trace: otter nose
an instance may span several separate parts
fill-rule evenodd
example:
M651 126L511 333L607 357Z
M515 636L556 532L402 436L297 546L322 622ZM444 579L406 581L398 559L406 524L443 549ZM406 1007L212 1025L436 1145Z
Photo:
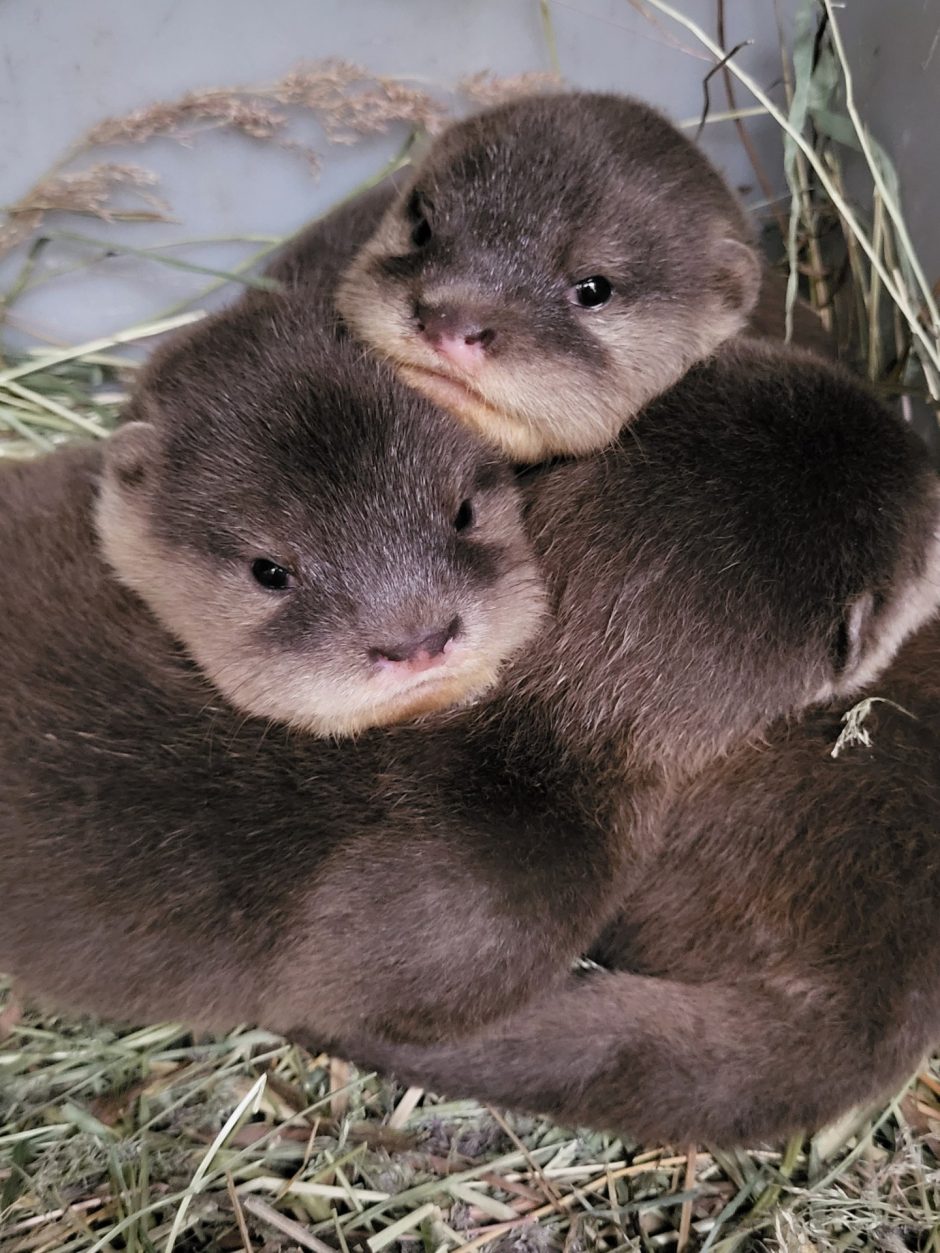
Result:
M496 337L496 331L484 325L482 319L475 318L457 307L449 305L432 305L417 301L415 308L415 320L418 329L435 350L455 363L466 368L471 368L481 362L487 349L491 347Z
M381 666L395 666L414 674L440 664L444 661L448 645L455 639L460 629L460 617L455 617L446 627L430 631L420 629L402 640L380 644L368 650L370 659Z

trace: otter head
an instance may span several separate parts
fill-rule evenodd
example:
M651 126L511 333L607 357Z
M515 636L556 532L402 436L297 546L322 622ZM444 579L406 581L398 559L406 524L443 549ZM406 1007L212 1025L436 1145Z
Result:
M527 498L527 525L547 577L554 612L532 660L541 663L540 685L552 692L561 723L583 742L630 730L632 762L670 763L682 771L696 769L743 738L759 735L774 721L822 703L869 693L903 641L935 613L940 601L940 486L920 440L857 382L811 355L743 339L725 347L649 407L617 446L598 456L535 467L520 478ZM557 658L583 658L591 664L560 666ZM559 526L563 515L577 518L577 526Z
M638 101L610 95L562 94L519 100L459 122L438 138L338 287L337 305L353 332L394 363L407 382L473 426L517 460L534 461L553 453L583 453L603 447L650 400L744 326L757 297L761 273L745 218L730 191L702 154L660 115Z
M132 402L131 421L114 436L106 455L97 519L104 554L121 580L138 594L234 707L246 713L287 723L318 735L347 734L468 701L492 685L503 662L534 634L541 607L541 591L521 524L516 491L507 468L482 443L350 346L335 342L276 297L264 312L237 309L220 315L156 356Z
M677 480L675 507L683 508L685 485L695 483L685 502L683 562L692 566L673 604L698 603L709 628L698 636L706 645L699 661L708 672L715 709L725 704L728 725L748 735L780 717L795 715L818 703L840 702L871 690L903 642L935 614L940 603L940 485L921 440L854 378L807 353L739 339L693 372L670 396L686 396L687 412L662 439L663 477ZM669 417L668 397L650 407L650 425ZM645 421L634 432L643 445ZM684 424L685 445L677 445Z

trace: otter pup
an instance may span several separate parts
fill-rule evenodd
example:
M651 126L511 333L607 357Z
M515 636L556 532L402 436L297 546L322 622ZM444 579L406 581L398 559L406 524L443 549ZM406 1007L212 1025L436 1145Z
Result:
M97 510L104 554L125 584L145 597L149 606L236 709L321 735L349 734L477 697L495 682L502 663L534 635L541 609L540 593L510 474L496 457L447 423L436 433L428 420L429 407L402 390L390 394L387 371L363 364L358 380L347 364L348 347L332 351L304 300L269 300L224 311L156 353L144 374L126 425L112 449Z
M597 941L591 955L609 969L571 977L464 1041L421 1048L359 1039L346 1049L359 1063L395 1071L403 1080L457 1096L471 1096L553 1116L563 1122L624 1131L649 1142L741 1144L816 1128L852 1106L896 1088L940 1038L940 717L940 622L936 619L905 645L887 674L864 689L874 699L855 710L868 740L845 738L844 703L810 712L796 724L780 723L761 745L744 743L680 790L625 892L622 912Z
M375 233L384 217L400 195L405 174L399 173L335 209L324 218L316 220L280 251L265 273L290 287L302 287L309 300L317 304L324 318L335 316L333 289L360 250ZM777 271L764 269L757 300L743 329L746 335L781 342L785 339L786 278ZM835 342L825 330L816 312L807 302L798 298L793 309L793 342L795 346L813 351L830 360L838 359ZM250 289L243 298L250 302L256 298Z
M603 447L651 400L745 325L759 293L761 271L748 222L730 190L702 153L655 110L631 98L591 93L565 93L515 100L454 124L433 144L349 269L337 292L337 307L353 332L396 366L405 381L475 427L518 461L533 461L559 453L582 454Z
M220 1027L250 1018L280 1030L300 1024L332 1042L458 1040L566 979L569 966L615 918L680 781L779 717L856 689L936 601L936 484L918 442L863 392L826 367L742 343L695 370L604 455L531 470L518 487L549 596L540 637L516 649L499 685L471 706L346 741L312 738L241 713L242 697L264 699L268 657L279 719L306 724L324 663L362 691L355 658L388 638L373 627L398 620L402 592L453 611L453 588L500 633L536 616L541 600L500 468L474 437L302 314L308 303L296 290L229 312L168 351L135 400L132 423L105 449L74 448L0 474L0 598L0 964L49 999L116 1017L172 1017ZM215 671L215 639L228 637L243 669L230 702L219 697L174 638ZM292 690L284 682L285 655L301 678ZM192 605L205 597L207 622Z

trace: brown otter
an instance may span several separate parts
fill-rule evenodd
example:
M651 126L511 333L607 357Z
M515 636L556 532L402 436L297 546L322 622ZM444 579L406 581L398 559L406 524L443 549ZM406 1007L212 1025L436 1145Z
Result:
M336 296L340 311L355 334L396 365L404 380L476 427L516 459L530 461L558 453L582 453L602 447L648 402L745 325L757 298L761 272L747 220L728 187L700 151L656 111L631 98L591 93L562 93L519 99L454 124L432 145L351 267Z
M743 744L680 791L647 854L635 868L619 919L607 928L591 954L608 969L575 976L464 1041L422 1048L362 1040L344 1047L357 1060L454 1096L467 1095L660 1142L744 1143L813 1128L900 1083L940 1038L940 715L940 621L935 620L906 644L889 672L866 689L875 699L857 710L867 740L846 740L843 703L777 726L762 745Z
M127 586L138 591L236 709L319 734L348 734L476 697L494 683L502 663L534 634L542 606L511 476L498 458L446 425L437 436L427 427L427 408L400 391L388 396L387 373L364 364L360 388L353 391L341 348L335 369L315 314L306 301L274 299L225 311L154 355L136 395L128 424L115 442L98 508L104 553Z
M621 916L607 927L592 954L612 971L569 980L471 1039L427 1049L361 1040L337 1043L360 1062L394 1069L407 1080L652 1138L735 1142L814 1125L897 1081L940 1036L940 985L925 974L935 967L940 931L934 922L940 883L940 726L938 722L940 627L935 621L906 646L889 674L869 689L877 697L867 716L875 740L835 755L844 707L817 710L797 724L780 724L761 747L744 743L677 793L650 852L634 868ZM749 330L774 333L779 293L767 283ZM814 347L832 351L809 318L802 320L812 331Z
M0 597L0 962L40 994L116 1017L171 1016L219 1026L250 1018L279 1029L302 1023L323 1038L427 1041L465 1035L566 978L569 965L616 917L679 781L785 714L856 689L936 602L936 483L917 440L848 379L816 363L743 343L695 369L604 454L529 471L519 485L552 606L537 642L518 649L499 686L474 706L340 744L246 717L216 695L172 637L231 630L229 596L278 661L350 651L350 601L397 606L392 566L440 573L427 556L430 539L509 612L528 620L534 609L530 561L492 459L474 438L303 314L310 302L296 290L236 309L169 351L135 402L132 423L107 450L72 449L0 474ZM302 592L274 614L249 607L257 559L297 577ZM98 551L93 523L103 469L100 522L109 556L143 600L116 579ZM197 622L191 601L205 596L211 619ZM287 695L278 663L271 679Z

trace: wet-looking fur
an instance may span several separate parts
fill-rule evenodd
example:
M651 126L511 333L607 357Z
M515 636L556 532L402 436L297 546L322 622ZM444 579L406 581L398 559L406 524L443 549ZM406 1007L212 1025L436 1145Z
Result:
M700 151L657 112L633 98L591 93L562 93L516 100L454 124L431 146L350 268L338 291L337 306L354 333L393 363L407 382L473 426L517 460L532 461L558 453L583 453L603 447L652 399L744 326L759 294L760 268L748 223L729 188Z
M167 349L137 420L109 450L75 448L0 473L0 897L0 965L55 1002L123 1018L175 1017L220 1027L248 1019L305 1032L359 1056L369 1043L457 1041L556 989L570 1033L623 1025L605 985L590 984L596 1019L566 999L569 964L616 922L687 783L778 719L821 699L848 699L937 602L937 483L916 440L845 376L807 359L741 343L695 369L604 454L529 471L518 484L549 600L540 635L514 654L499 685L475 705L345 741L312 738L243 714L220 697L175 640L180 587L250 649L249 663L294 664L300 697L325 658L352 656L362 640L329 599L360 576L381 577L383 535L428 567L427 511L415 536L401 485L440 505L436 535L455 566L451 525L468 470L488 463L470 432L444 436L449 420L320 330L295 321L289 337L242 321L244 308L214 322L198 351ZM677 1069L705 1085L693 1110L706 1107L711 1072L682 1061L698 1020L664 1039L659 1006L672 987L649 981L651 1010L631 1002L630 1022L647 1035L647 1087L597 1040L579 1088L564 1079L565 1039L507 1099L597 1121L656 1120L655 1060L674 1047ZM259 553L305 573L310 554L343 556L344 567L305 587L293 611L253 609L244 566ZM99 550L94 517L102 488L129 505L120 518L126 552L144 535L143 561L120 582ZM502 1052L506 1084L470 1050L465 1067L426 1070L452 1088L503 1089L522 1066ZM331 497L352 487L359 447L371 511ZM589 1087L608 1078L624 1102L600 1109ZM880 1019L859 1047L878 1048L896 1023ZM477 585L481 613L500 586ZM804 995L794 979L778 995ZM904 1035L898 1057L920 1044Z

